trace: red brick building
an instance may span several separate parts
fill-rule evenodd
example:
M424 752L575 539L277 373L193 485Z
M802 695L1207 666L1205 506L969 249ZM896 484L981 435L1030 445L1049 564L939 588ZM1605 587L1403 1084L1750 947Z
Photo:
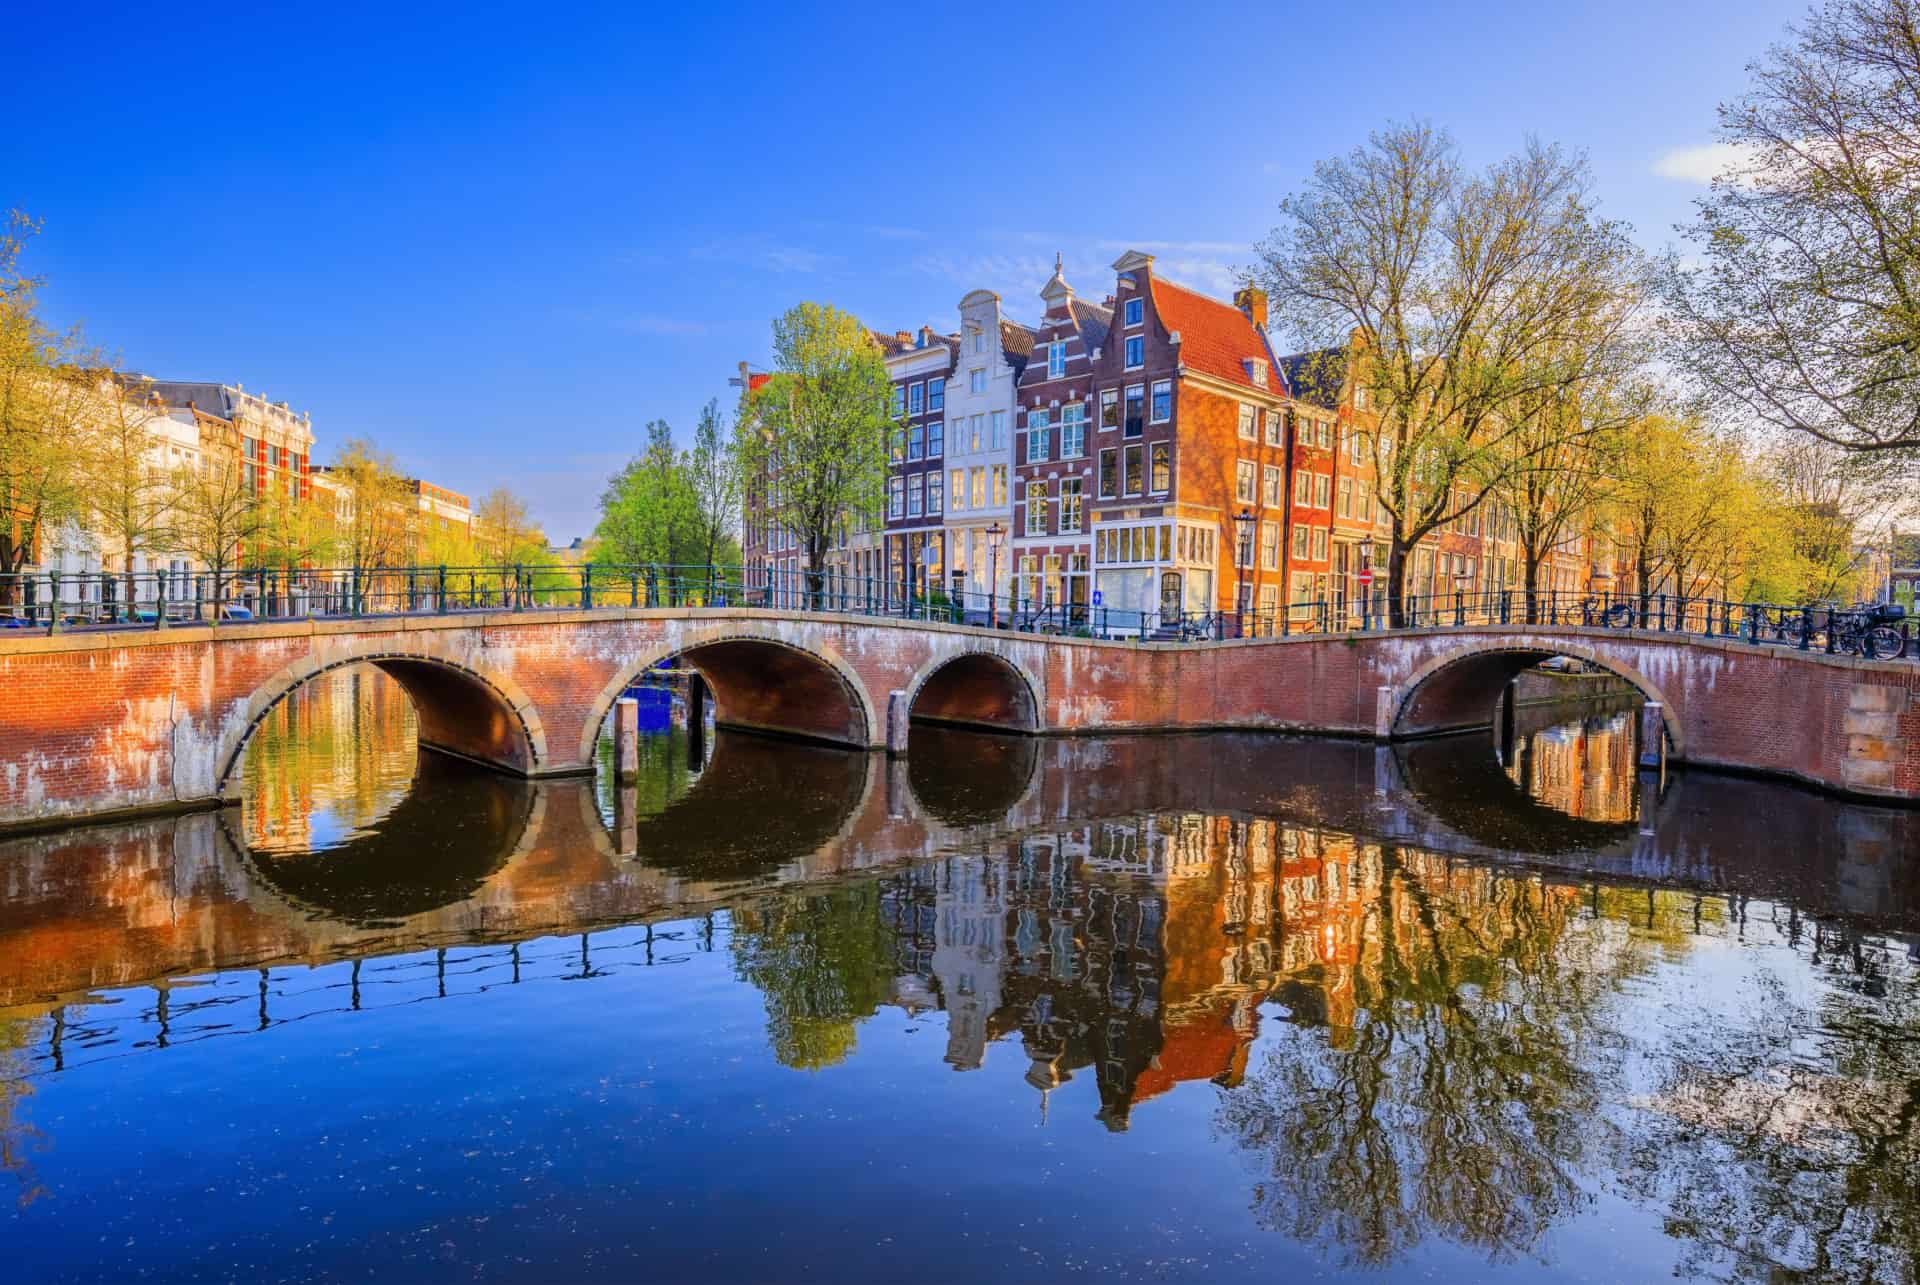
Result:
M944 526L946 389L955 369L960 345L959 335L938 335L927 325L915 333L900 331L890 337L877 335L893 385L892 416L899 425L892 440L882 544L886 582L889 594L926 593L927 586L944 584L947 554Z
M1284 446L1270 427L1287 402L1266 335L1264 295L1244 290L1234 306L1155 276L1151 255L1131 251L1114 263L1115 287L1105 337L1093 345L1084 379L1071 358L1091 339L1075 317L1075 335L1062 333L1072 300L1049 298L1046 327L1068 344L1063 366L1039 345L1021 389L1022 430L1016 438L1015 526L1030 553L1016 549L1022 577L1055 601L1075 602L1077 575L1070 560L1055 568L1045 558L1072 558L1076 542L1088 553L1092 592L1114 630L1163 628L1176 619L1258 604L1262 587L1278 590L1278 569L1263 579L1257 556L1261 524L1282 518L1261 493L1262 469L1285 466ZM1079 481L1086 539L1069 544L1061 523L1072 521L1074 481ZM1058 459L1063 444L1073 450L1084 420L1085 452Z

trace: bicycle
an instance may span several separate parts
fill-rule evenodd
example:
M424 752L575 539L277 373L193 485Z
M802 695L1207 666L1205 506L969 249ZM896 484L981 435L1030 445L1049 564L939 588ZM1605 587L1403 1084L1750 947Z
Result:
M1891 659L1900 656L1904 650L1905 641L1895 623L1904 620L1905 610L1896 604L1869 604L1842 611L1829 611L1828 626L1834 648L1870 659Z
M1631 628L1635 620L1634 607L1628 602L1618 602L1604 607L1600 598L1590 596L1581 603L1583 624L1590 626L1597 624L1616 629Z

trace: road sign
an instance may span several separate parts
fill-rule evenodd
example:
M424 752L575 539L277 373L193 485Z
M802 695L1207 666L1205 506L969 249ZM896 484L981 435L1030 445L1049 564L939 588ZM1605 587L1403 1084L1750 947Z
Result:
M1096 589L1092 595L1092 605L1097 607L1102 605L1103 601L1103 592Z
M1373 570L1369 567L1361 569L1358 576L1359 582L1362 587L1369 587L1373 579Z

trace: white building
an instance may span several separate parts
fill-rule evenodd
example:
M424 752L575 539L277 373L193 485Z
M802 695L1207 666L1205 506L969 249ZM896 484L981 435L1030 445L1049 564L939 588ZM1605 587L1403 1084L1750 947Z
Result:
M949 589L971 609L983 609L989 591L1006 600L1014 571L1008 541L1011 528L1012 436L1019 378L1033 352L1033 334L1027 327L1003 317L999 295L981 288L960 300L960 344L956 367L946 393L946 522Z

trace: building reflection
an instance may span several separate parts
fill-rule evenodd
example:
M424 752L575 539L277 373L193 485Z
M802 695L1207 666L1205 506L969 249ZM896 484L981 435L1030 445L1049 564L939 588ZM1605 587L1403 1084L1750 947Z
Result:
M375 758L376 789L341 789L328 773L367 767L358 738L405 722L380 685L340 682L341 711L289 715L268 746L313 740L315 762L264 784L237 829L230 813L145 821L0 843L0 1164L33 1191L32 1086L67 1066L250 1031L558 977L592 979L609 954L651 964L655 949L723 951L764 1004L769 1055L792 1067L824 1071L858 1058L861 1024L899 1009L945 1025L940 1066L1005 1080L1051 1122L1066 1104L1117 1134L1179 1094L1210 1094L1214 1132L1246 1159L1256 1219L1345 1260L1380 1266L1437 1236L1495 1258L1526 1254L1583 1200L1583 1176L1600 1171L1644 1200L1688 1207L1701 1228L1746 1216L1777 1230L1795 1227L1793 1147L1832 1148L1836 1128L1886 1244L1920 1240L1884 1158L1913 1156L1920 1046L1911 953L1920 922L1914 815L1721 778L1683 776L1643 817L1624 710L1522 727L1509 764L1471 737L1394 749L1257 736L996 742L984 755L962 738L918 741L913 765L723 734L697 757L669 738L628 790L580 780L528 784L430 759ZM1685 1059L1626 1075L1620 997L1698 949L1764 938L1844 981L1808 1023L1852 1033L1815 1076L1794 1071L1766 1041L1709 1031ZM1785 1140L1760 1106L1771 1088L1809 1131ZM1838 1178L1814 1195L1823 1212L1849 1199ZM337 818L301 831L299 813Z

